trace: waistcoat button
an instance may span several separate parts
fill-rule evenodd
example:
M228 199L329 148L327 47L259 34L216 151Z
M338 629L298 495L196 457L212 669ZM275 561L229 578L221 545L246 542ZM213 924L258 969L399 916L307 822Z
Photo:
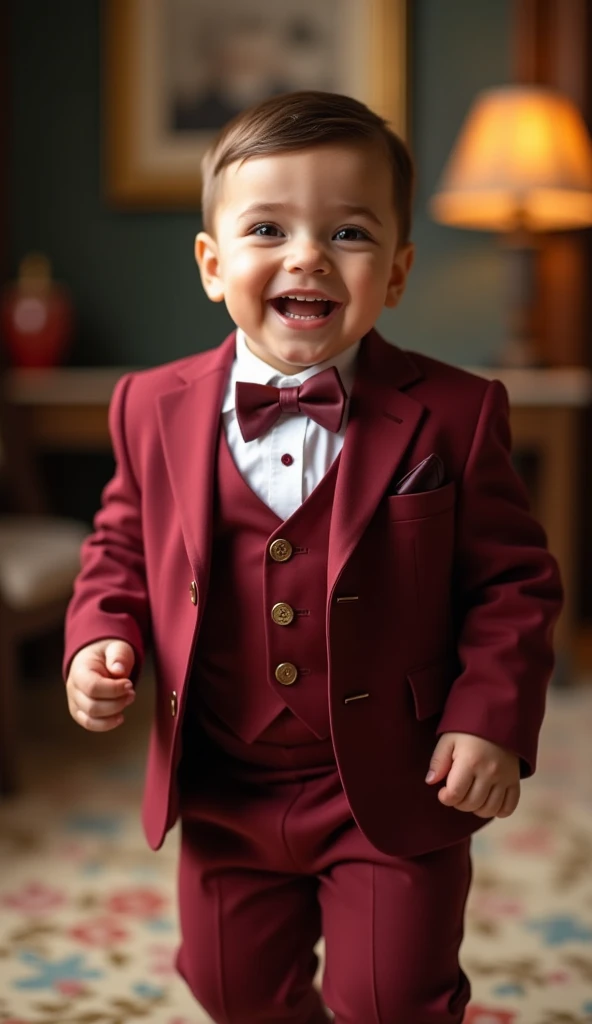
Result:
M293 550L292 546L289 541L279 538L272 542L269 548L269 552L272 559L277 562L283 562L288 560L292 556Z
M190 586L190 595L191 601L193 605L197 605L197 586L195 581L191 581Z
M177 695L176 691L172 691L170 701L171 716L176 718L178 704Z
M283 685L286 686L292 685L296 680L298 676L298 671L295 665L291 663L280 663L275 670L275 676L278 682Z
M294 620L294 610L290 605L284 602L278 602L272 607L271 614L272 620L277 624L283 626L289 625Z

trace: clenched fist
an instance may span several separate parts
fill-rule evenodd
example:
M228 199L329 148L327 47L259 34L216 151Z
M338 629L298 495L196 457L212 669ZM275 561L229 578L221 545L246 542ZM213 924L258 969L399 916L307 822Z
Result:
M458 733L445 733L440 738L435 748L426 780L427 784L434 784L446 779L446 785L438 791L438 799L446 806L473 813L483 818L511 816L518 804L520 795L520 774L519 759L514 753L482 738L470 734Z
M91 644L79 650L72 660L66 686L69 710L75 721L87 730L100 732L112 730L124 722L123 712L135 700L135 692L130 677L134 665L135 657L133 648L126 641L105 639Z

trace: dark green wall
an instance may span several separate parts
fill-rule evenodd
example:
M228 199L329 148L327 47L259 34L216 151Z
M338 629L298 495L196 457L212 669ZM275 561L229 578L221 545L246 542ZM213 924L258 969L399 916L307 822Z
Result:
M205 299L192 258L193 239L200 220L190 214L116 212L105 207L101 195L99 0L12 0L14 140L12 178L12 269L24 252L37 247L51 255L56 275L71 286L79 310L80 336L71 360L76 363L141 365L161 362L217 343L230 324L225 312ZM479 89L508 80L510 0L410 0L413 11L412 94L413 142L420 170L415 233L418 254L407 294L399 310L384 315L379 326L404 347L419 348L454 362L484 362L500 341L504 326L500 260L492 237L439 227L428 218L425 207L470 101Z

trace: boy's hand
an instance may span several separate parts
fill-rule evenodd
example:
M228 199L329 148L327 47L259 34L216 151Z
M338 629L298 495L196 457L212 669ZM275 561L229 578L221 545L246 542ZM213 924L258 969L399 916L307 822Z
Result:
M135 692L129 676L133 668L135 657L133 648L126 641L106 639L93 643L78 651L72 660L66 686L70 714L78 724L91 731L110 731L124 722L122 712L135 700Z
M446 777L446 784L438 793L438 797L444 805L463 811L472 812L481 817L506 817L512 814L517 807L520 795L520 780L519 759L515 754L482 738L467 733L444 733L434 749L426 782L433 785Z

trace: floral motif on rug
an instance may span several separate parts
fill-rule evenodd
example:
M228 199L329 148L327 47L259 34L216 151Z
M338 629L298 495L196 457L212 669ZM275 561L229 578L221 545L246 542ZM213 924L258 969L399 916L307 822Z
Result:
M200 1010L174 969L178 930L175 900L177 829L157 855L148 850L139 827L142 751L129 743L126 749L104 761L92 760L58 774L0 806L0 1023L7 1024L204 1024L210 1019ZM588 750L592 726L592 688L581 697L554 698L545 728L538 774L526 783L518 814L486 827L474 840L474 883L469 902L462 960L474 988L464 1024L592 1024L592 775Z

